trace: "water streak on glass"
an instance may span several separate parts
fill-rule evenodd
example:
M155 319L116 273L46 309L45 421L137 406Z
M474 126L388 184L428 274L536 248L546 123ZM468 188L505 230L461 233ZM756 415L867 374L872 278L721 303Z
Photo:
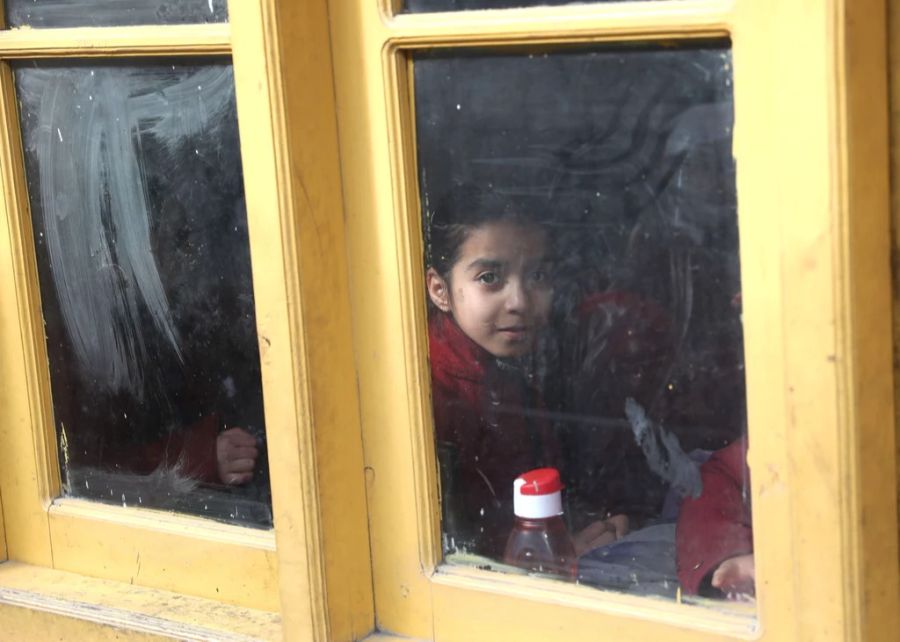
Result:
M227 0L5 0L6 18L8 27L58 28L90 26L94 27L109 26L166 25L228 22Z
M733 113L729 43L707 42L687 46L626 46L523 51L427 51L414 56L416 136L423 222L433 408L442 500L444 562L570 577L571 551L520 550L523 540L548 541L551 531L514 519L513 483L516 476L538 467L556 467L562 476L564 518L577 554L578 582L637 594L692 599L754 599L749 477L745 463L746 423L735 170L732 148Z
M404 11L411 13L438 12L487 9L497 9L545 6L556 6L586 4L594 4L620 2L623 0L406 0Z
M250 525L271 526L271 507L249 246L231 64L209 61L202 64L130 63L126 65L30 63L17 66L15 73L45 325L64 494L125 505L172 509Z

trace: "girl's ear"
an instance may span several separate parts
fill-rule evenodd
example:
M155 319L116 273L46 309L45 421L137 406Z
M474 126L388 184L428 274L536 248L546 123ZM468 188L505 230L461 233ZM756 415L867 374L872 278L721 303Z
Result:
M439 309L444 312L450 312L450 296L449 285L445 279L433 268L428 268L426 275L426 285L429 297L433 304Z

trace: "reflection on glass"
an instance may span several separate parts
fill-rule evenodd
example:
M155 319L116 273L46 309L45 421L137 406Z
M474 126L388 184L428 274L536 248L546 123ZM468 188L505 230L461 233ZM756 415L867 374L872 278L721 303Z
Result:
M229 64L163 64L156 62L131 66L80 64L23 64L15 70L50 366L53 402L65 494L134 506L166 508L247 524L270 526L271 510L258 351L232 69Z
M555 6L579 4L590 4L620 2L624 0L405 0L405 11L412 13L427 12L438 12L468 10L516 8L540 6Z
M228 21L227 0L5 0L6 18L8 27L61 28L65 27L96 26L163 25L224 22Z
M414 59L415 106L424 239L433 407L442 496L444 561L567 576L567 553L520 549L525 533L541 532L569 551L557 528L539 521L561 510L578 559L577 581L593 586L661 596L692 595L752 597L752 551L745 449L745 407L741 297L732 136L731 56L727 43L704 43L690 47L625 47L525 52L426 52ZM555 490L551 474L537 472L513 492L516 477L542 466L558 469L563 483L561 508L545 508Z

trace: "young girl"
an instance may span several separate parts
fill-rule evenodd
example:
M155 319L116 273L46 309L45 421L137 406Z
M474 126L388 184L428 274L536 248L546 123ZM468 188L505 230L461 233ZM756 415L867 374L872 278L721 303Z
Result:
M547 424L529 412L540 405L530 379L527 358L548 318L553 291L550 275L550 243L545 230L512 199L462 190L444 203L431 222L426 287L433 307L429 327L434 415L442 472L445 550L461 549L497 558L501 556L513 522L512 499L513 480L521 473L538 466L556 464L557 449Z
M535 204L508 196L460 190L437 211L429 227L429 251L426 285L432 308L429 331L434 416L441 469L445 548L448 552L459 549L500 559L513 523L512 495L513 481L521 473L539 466L559 466L559 448L550 424L544 419L529 364L536 340L549 319L553 293L551 240L535 215L528 212ZM612 541L625 524L602 522L585 531L590 544L605 534Z

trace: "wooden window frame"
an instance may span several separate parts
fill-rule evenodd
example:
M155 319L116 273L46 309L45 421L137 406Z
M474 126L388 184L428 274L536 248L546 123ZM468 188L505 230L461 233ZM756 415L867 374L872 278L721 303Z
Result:
M212 600L236 608L270 612L287 639L359 638L373 628L373 617L362 460L352 349L333 82L326 0L231 0L228 24L12 30L0 31L0 242L2 316L0 320L0 443L1 551L10 564L0 565L0 585L25 582L33 591L50 587L42 569L53 569L59 583L73 584L88 576L121 582L123 593L130 584ZM268 531L222 524L196 517L60 497L59 470L35 258L10 60L40 58L120 58L191 57L230 56L234 69L259 339L275 528ZM23 564L32 579L21 580Z
M621 640L819 639L890 640L897 630L898 568L891 345L885 9L883 0L676 0L422 14L392 15L397 2L356 0L331 3L357 358L365 460L371 476L368 493L376 617L381 630L426 639L593 639L608 630ZM758 592L757 618L471 569L440 567L438 495L430 409L419 215L407 52L419 48L700 39L717 36L731 40L734 69L735 132L748 406Z
M891 358L884 0L678 0L391 16L392 0L231 0L231 26L8 31L0 33L0 379L0 550L11 563L0 565L0 589L13 569L62 569L129 582L137 549L157 559L157 573L144 569L135 582L237 604L261 599L283 615L282 633L289 639L357 639L374 627L408 636L439 639L593 638L607 630L621 640L806 639L889 640L898 627L896 479ZM437 568L437 502L423 316L407 51L424 47L700 38L727 36L733 43L739 207L753 493L760 588L757 625L740 616L472 570ZM56 499L58 476L36 276L8 59L33 57L198 55L231 52L235 71L269 435L277 548L236 527L215 527L203 520L141 511ZM249 597L231 584L243 567L252 583L277 576L277 584ZM226 593L210 591L222 558L231 566L222 575ZM255 557L278 570L242 563ZM37 578L29 586L39 591L51 581ZM78 547L64 552L70 535Z

